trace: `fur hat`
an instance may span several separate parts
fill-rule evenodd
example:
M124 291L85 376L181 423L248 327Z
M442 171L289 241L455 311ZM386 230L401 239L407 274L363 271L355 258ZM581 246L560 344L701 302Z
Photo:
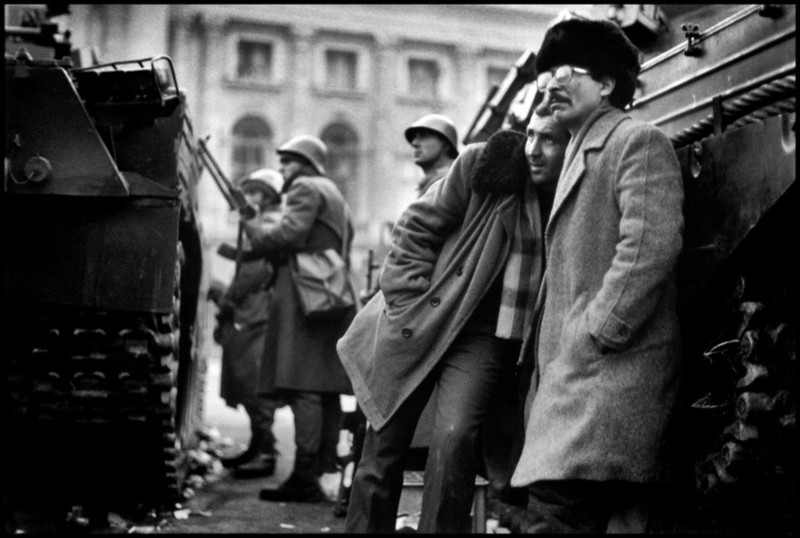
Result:
M632 100L635 89L636 79L640 71L639 51L625 35L618 25L610 21L573 18L558 23L547 30L535 62L537 73L549 70L560 65L566 64L588 69L596 80L605 75L616 79L615 87L609 99L612 105L622 109Z

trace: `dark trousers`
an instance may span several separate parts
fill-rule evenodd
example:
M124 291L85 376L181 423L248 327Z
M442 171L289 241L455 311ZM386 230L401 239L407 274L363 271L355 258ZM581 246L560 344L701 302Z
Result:
M258 453L269 454L274 454L276 439L272 431L274 420L275 411L281 405L276 399L256 395L243 405L249 418L251 431L250 448Z
M618 481L573 480L551 480L535 482L529 486L529 499L527 513L528 526L527 533L532 534L575 533L588 534L607 533L644 533L646 529L650 502L654 493L652 485Z
M423 533L470 532L470 512L478 463L476 449L480 424L506 370L513 368L520 344L484 334L477 334L464 331L451 346L431 373L402 405L388 423L378 432L368 427L363 447L362 456L354 478L346 522L346 533L394 533L403 480L404 460L411 443L418 420L435 386L437 390L433 431L425 469L421 519L417 531Z
M482 454L483 470L479 473L488 480L487 501L497 500L522 507L526 507L528 495L526 487L512 487L510 481L520 456L524 442L524 418L521 398L516 388L518 384L515 370L508 369L500 383L503 389L498 391L492 401L482 424L479 442Z
M284 396L291 407L294 417L296 454L294 472L307 479L317 477L323 473L336 472L336 450L343 417L339 393L286 391Z

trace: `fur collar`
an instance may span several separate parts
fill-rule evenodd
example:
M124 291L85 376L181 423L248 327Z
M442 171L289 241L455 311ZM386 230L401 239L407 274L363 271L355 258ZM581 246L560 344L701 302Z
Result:
M503 130L495 133L487 141L475 166L471 181L471 186L475 192L480 193L514 194L524 192L525 185L531 176L524 152L526 137L523 133L511 130Z

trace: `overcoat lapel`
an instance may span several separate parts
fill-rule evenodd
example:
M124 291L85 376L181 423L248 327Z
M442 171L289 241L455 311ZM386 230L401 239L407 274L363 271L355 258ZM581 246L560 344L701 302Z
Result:
M587 129L582 133L578 133L571 142L567 150L567 156L564 169L558 182L547 230L549 230L559 213L565 202L574 191L585 175L587 152L595 150L601 150L605 145L608 138L618 124L627 118L619 109L603 108L594 118L590 117L587 123Z

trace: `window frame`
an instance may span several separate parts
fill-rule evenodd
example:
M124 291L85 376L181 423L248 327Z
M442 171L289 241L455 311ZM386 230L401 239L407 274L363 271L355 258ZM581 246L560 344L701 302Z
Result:
M361 176L365 165L363 157L363 140L361 135L356 127L351 121L343 119L329 121L320 131L320 139L326 140L326 133L332 129L337 128L346 129L352 136L352 147L348 147L343 155L353 160L354 172L343 180L343 182L340 186L343 194L350 203L354 202L357 195L357 191ZM329 161L333 160L334 156L338 157L336 145L327 142L329 150ZM328 171L329 177L338 183L340 179L335 179L332 174L332 165Z
M248 31L232 31L228 37L228 54L229 62L227 75L229 80L238 84L268 86L274 86L283 84L286 76L286 44L284 40L268 33ZM270 77L239 77L239 43L244 42L269 45L272 49L272 63Z
M399 57L400 72L398 73L400 94L402 100L415 103L430 105L442 105L453 97L454 65L453 53L446 50L432 50L428 48L423 48L419 45L404 47ZM410 69L411 60L435 61L439 70L439 76L437 94L434 98L416 95L411 92Z
M236 154L242 148L249 152L257 146L258 142L250 142L256 140L263 141L263 161L257 165L259 167L268 167L271 163L269 150L275 146L275 132L269 121L260 114L250 113L245 113L238 116L231 126L230 131L231 140L230 155L231 169L233 176L230 181L236 182L246 174L256 169L255 165L249 165L246 160L240 163L236 158ZM262 122L266 128L266 134L262 137L245 137L237 134L236 129L241 122L251 118ZM243 140L249 141L247 144L240 145ZM245 170L240 173L240 169Z
M435 59L427 58L420 58L416 56L409 56L406 60L405 70L406 68L407 83L406 92L409 97L428 100L435 100L439 99L442 93L442 84L443 74L440 62ZM433 82L433 89L432 94L424 93L417 93L416 89L412 84L412 64L416 62L420 64L427 64L432 65L435 70Z
M340 95L362 95L370 90L370 75L372 68L372 60L369 47L359 43L329 38L323 38L315 45L313 78L314 88L319 92ZM328 71L327 54L328 50L355 54L355 87L351 89L338 88L329 86L327 79Z
M324 87L326 90L350 92L358 90L359 55L357 51L352 50L345 48L327 47L323 54L325 64ZM331 54L340 54L353 59L352 72L352 86L334 86L331 82L330 75L331 68L329 60Z

